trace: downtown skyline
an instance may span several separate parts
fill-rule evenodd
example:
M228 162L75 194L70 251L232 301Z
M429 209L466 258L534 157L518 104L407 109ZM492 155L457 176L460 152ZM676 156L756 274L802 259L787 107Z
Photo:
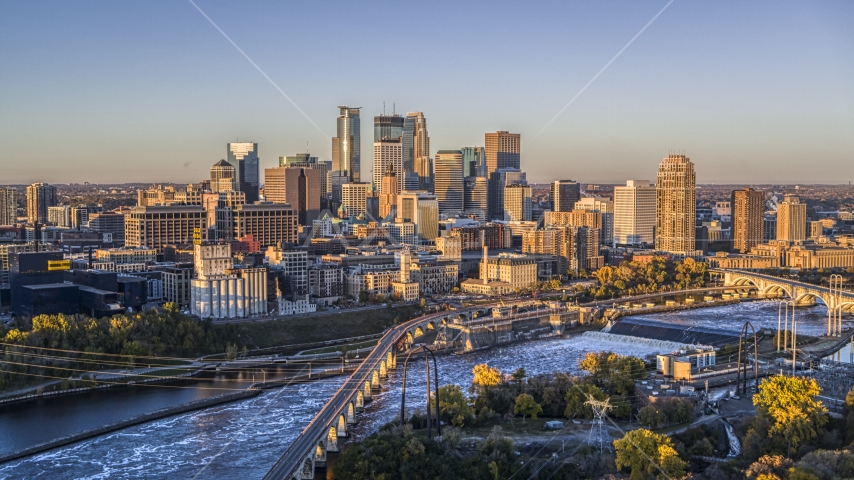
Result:
M846 183L854 177L854 95L848 87L854 82L854 36L847 26L854 17L854 8L844 3L797 4L699 5L679 1L601 6L503 6L492 11L466 6L448 7L460 18L474 18L480 22L454 22L431 12L413 21L412 32L402 32L399 40L384 39L382 23L365 11L342 6L333 12L307 6L237 5L195 2L304 112L304 117L190 3L156 4L149 7L9 5L1 38L14 48L0 50L0 60L18 67L0 72L0 99L6 107L0 114L0 156L5 184L54 183L193 182L205 177L208 167L223 157L222 144L239 140L259 143L260 169L276 166L278 157L307 151L323 160L330 160L338 104L362 105L362 137L372 138L371 118L382 113L421 111L429 121L431 158L438 151L483 145L483 133L505 130L522 134L522 162L532 184L570 177L586 183L621 183L630 178L650 179L667 150L684 149L697 165L698 183ZM336 31L327 25L347 18L361 25L341 51L356 63L343 78L336 78L333 57ZM418 35L418 62L401 61L397 75L387 75L387 60L365 49L381 44L391 57L407 51L407 36ZM366 140L360 149L363 178L370 170L371 144ZM401 12L382 9L387 20L399 21L411 13L408 6ZM494 71L490 57L499 54L513 68ZM251 36L235 19L238 14L255 22ZM295 20L279 33L273 25L276 17ZM655 16L655 20L612 63L608 63ZM488 32L490 23L506 27L502 34ZM553 121L549 122L576 94L578 98ZM457 65L460 75L438 75ZM536 26L535 39L525 32Z

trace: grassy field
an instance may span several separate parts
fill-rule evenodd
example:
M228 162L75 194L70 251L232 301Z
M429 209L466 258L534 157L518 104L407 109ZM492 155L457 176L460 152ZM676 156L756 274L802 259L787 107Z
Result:
M291 318L260 322L234 324L239 341L253 348L266 348L283 345L317 342L379 333L393 325L396 317L401 323L421 313L416 306L403 306L390 309L384 308L366 311L335 313L333 314Z

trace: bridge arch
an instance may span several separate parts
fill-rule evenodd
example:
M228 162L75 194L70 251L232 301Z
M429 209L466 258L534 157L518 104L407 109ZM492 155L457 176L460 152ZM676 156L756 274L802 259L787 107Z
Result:
M361 389L357 392L356 399L356 411L360 411L364 410L364 396L362 391Z
M315 450L315 465L322 464L321 466L325 466L325 464L327 457L327 451L326 442L323 440L319 441Z
M421 336L424 335L424 331L420 325L416 327L414 331L414 337L416 338Z
M428 331L437 329L436 328L436 326L433 321L429 321L426 326L426 330Z
M356 407L354 402L350 401L348 404L346 417L347 423L351 425L356 423Z
M337 440L338 436L337 434L337 430L335 426L330 426L327 434L326 443L326 450L329 452L338 452L339 450Z
M366 380L363 390L363 395L365 399L370 400L371 398L372 393L371 389L372 389L370 380Z
M346 432L347 425L347 419L343 413L338 416L337 429L336 427L338 437L347 437L347 430Z
M414 343L414 336L412 331L407 331L405 335L407 345L410 345Z
M310 456L304 460L301 470L300 474L302 479L314 479L314 460L312 456Z
M379 390L380 388L380 381L379 374L377 370L372 371L371 386L372 390Z

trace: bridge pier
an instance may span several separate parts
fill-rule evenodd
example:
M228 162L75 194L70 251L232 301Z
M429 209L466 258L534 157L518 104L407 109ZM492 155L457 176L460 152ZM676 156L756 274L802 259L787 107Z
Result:
M372 388L371 381L366 381L363 390L363 396L366 402L368 402L372 400Z
M371 389L374 390L379 391L380 389L380 381L379 372L376 370L374 370L371 377Z

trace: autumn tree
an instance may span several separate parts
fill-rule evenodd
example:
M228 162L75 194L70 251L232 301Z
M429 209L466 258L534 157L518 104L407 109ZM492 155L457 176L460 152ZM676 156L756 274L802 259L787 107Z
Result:
M462 427L468 422L472 420L474 412L469 403L469 399L465 395L461 387L457 385L448 385L439 387L439 400L440 416L442 421L458 427ZM430 402L435 401L435 397L432 397Z
M537 415L542 412L542 408L530 394L522 393L515 398L514 413L522 415L524 422L525 416L530 416L533 420L537 420Z
M476 364L473 369L472 372L474 376L472 382L471 392L481 395L489 388L500 384L502 377L501 373L498 369L485 364Z
M659 478L683 478L688 463L680 459L672 441L668 436L654 433L643 428L627 432L623 438L614 441L615 452L616 456L615 462L618 469L627 468L631 469L630 480L642 480L652 476Z
M768 437L781 436L786 443L789 456L791 455L791 448L817 437L819 430L828 422L827 410L822 403L815 398L821 390L817 382L813 379L782 376L774 376L761 382L752 402L756 406L758 415L768 418L771 423L768 433Z

